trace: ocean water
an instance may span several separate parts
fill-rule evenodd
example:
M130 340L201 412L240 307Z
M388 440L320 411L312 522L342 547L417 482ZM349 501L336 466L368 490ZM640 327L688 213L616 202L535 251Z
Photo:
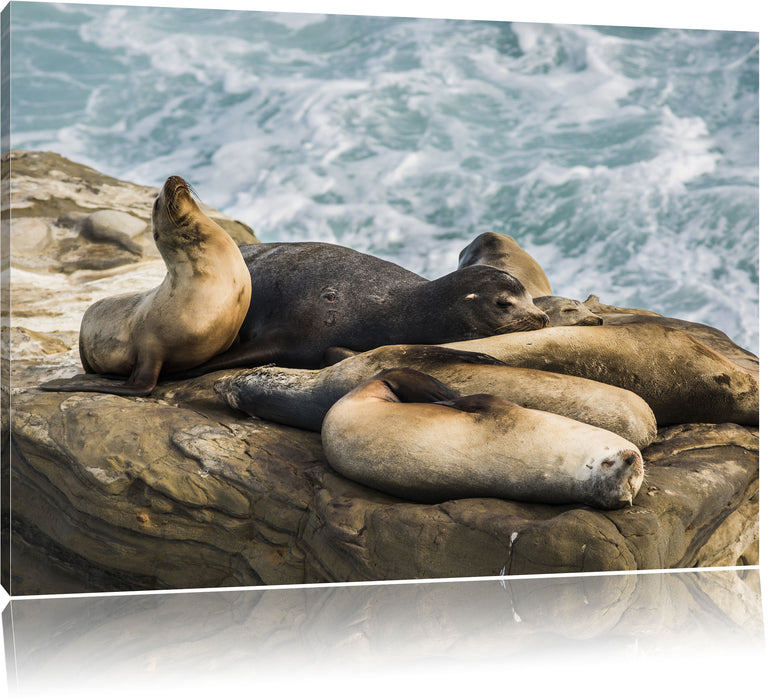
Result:
M13 3L11 15L12 148L52 150L118 177L156 186L172 173L186 177L205 201L252 226L261 240L311 240L335 242L389 259L426 276L438 277L456 268L459 251L477 234L490 230L510 234L543 265L556 294L582 299L594 292L606 303L638 307L719 327L746 348L758 353L758 255L759 35L740 32L626 28L153 8Z

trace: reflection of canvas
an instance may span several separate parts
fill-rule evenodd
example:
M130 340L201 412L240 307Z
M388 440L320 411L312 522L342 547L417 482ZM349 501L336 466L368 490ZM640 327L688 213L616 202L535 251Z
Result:
M613 685L628 685L635 663L646 663L664 678L677 658L685 664L681 678L698 686L686 671L686 658L702 660L719 653L735 663L750 664L764 648L758 571L707 571L692 572L431 583L334 587L316 587L13 601L2 617L7 630L13 623L15 645L8 664L10 685L42 697L58 688L101 689L121 687L131 678L134 688L152 684L155 690L190 683L199 690L299 686L324 679L329 690L370 682L365 676L393 679L412 673L413 684L434 678L434 684L456 681L464 669L476 677L478 686L495 680L502 686L504 674L527 677L520 682L530 684L563 666L565 672L553 682L555 689L578 683L593 668L602 668ZM735 682L723 673L722 684ZM324 688L323 697L335 696Z
M749 33L530 25L504 23L48 5L21 6L11 15L12 153L3 155L8 217L3 220L13 305L4 309L5 401L3 463L5 537L12 535L12 569L4 557L3 581L15 595L585 572L758 564L758 372L757 159L758 35ZM335 461L321 443L320 424L361 363L371 369L359 381L410 357L411 352L345 348L331 367L295 366L289 355L248 374L232 369L179 381L162 380L148 396L132 398L86 392L42 393L37 385L82 373L78 328L85 310L100 298L154 288L167 272L152 238L151 211L158 187L174 172L194 183L207 216L241 245L255 240L342 245L402 266L424 283L455 273L460 252L481 232L494 228L525 248L543 269L551 289L597 321L536 330L500 324L494 333L517 329L520 360L503 358L486 338L465 361L436 350L421 368L461 394L504 395L509 382L521 391L549 369L561 377L528 408L563 413L573 399L589 404L572 418L591 422L591 396L577 381L604 382L608 418L622 418L616 391L644 404L653 421L632 440L645 468L612 510L580 497L560 498L544 463L531 480L550 480L550 491L398 491L349 469L353 451ZM423 425L390 423L407 406L405 392L393 386L388 418L362 422L371 456L389 477L395 455L369 435L407 437ZM268 315L284 317L310 274L296 268L278 276ZM313 291L330 312L342 301L336 258L319 273L332 279ZM495 403L444 398L439 414L458 409L478 424ZM462 441L476 482L480 456L498 451L486 429L480 443ZM424 309L431 329L459 291L464 300L481 291L466 288L438 294L439 315ZM431 453L455 458L444 430L427 439ZM420 309L423 298L392 314L400 331ZM565 456L571 430L555 428L554 451ZM406 463L414 480L432 465L416 456ZM381 281L373 274L359 290L380 299ZM580 460L578 471L587 478L598 453ZM519 425L504 458L521 449ZM499 260L487 259L486 277L498 276ZM600 350L587 337L619 338ZM95 212L111 211L95 234ZM230 400L248 382L248 400ZM65 74L76 87L57 91ZM545 308L562 315L565 302Z

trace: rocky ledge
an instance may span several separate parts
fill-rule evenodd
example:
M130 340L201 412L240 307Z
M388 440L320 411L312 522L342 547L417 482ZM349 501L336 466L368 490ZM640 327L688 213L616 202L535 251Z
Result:
M77 350L79 316L97 297L154 286L164 273L149 234L154 189L121 182L53 154L17 151L5 155L3 165L12 231L11 316L4 329L4 356L11 358L11 380L3 385L4 404L13 410L2 412L4 486L11 482L12 502L3 512L3 525L12 535L11 591L15 595L49 593L578 572L758 564L758 431L754 426L694 424L662 427L655 442L643 451L647 478L632 507L607 512L584 507L519 503L496 499L459 499L431 505L402 501L338 476L325 462L319 434L250 418L228 407L214 394L213 383L234 373L228 370L181 382L163 382L146 398L131 398L89 393L45 393L36 388L41 381L81 373ZM254 240L248 227L206 207L206 211L240 242ZM597 308L621 324L640 312L602 305ZM757 358L738 347L740 363L756 371ZM702 331L719 340L719 330Z

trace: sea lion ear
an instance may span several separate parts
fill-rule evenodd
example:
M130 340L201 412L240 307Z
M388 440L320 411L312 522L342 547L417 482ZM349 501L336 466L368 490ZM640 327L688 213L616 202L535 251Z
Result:
M457 398L458 394L448 387L434 378L422 372L408 368L395 368L380 372L375 378L383 382L397 398L401 403L432 403Z

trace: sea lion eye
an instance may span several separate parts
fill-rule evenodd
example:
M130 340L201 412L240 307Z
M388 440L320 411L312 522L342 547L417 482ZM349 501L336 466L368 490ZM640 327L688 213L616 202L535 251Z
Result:
M497 299L496 301L496 305L501 308L508 308L512 306L512 302L510 300L501 298L503 299Z

